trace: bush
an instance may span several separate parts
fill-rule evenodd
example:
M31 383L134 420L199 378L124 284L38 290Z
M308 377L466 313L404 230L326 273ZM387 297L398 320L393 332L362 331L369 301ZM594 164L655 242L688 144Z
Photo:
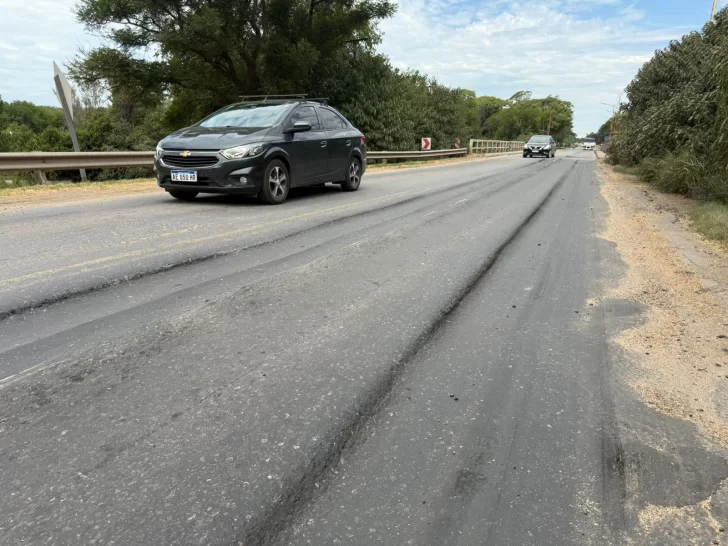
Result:
M669 154L656 162L656 167L652 183L662 191L670 193L688 194L698 197L702 197L707 189L705 184L706 180L706 170L701 160L689 152L682 152L678 154Z
M643 180L647 182L652 182L656 179L661 159L654 157L648 157L643 160L637 167L639 177Z
M699 205L691 211L690 216L694 228L708 238L723 241L728 241L728 206L722 203L713 201Z

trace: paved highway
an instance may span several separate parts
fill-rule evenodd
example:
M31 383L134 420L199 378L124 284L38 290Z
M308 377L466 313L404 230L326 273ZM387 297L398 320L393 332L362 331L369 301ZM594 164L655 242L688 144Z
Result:
M543 161L514 157L367 174L359 192L348 194L330 187L297 192L285 206L266 207L249 200L205 196L192 203L177 202L161 193L106 200L3 211L0 215L0 440L0 544L220 545L225 544L471 545L482 544L619 544L635 532L636 510L652 500L647 491L630 489L624 452L646 454L637 434L619 415L650 419L654 430L664 425L620 387L608 336L633 322L639 310L625 302L588 303L621 273L619 258L598 236L605 213L591 152L573 151ZM690 481L665 494L674 503L706 493L723 470L716 456L694 447L680 457L702 461ZM649 471L657 474L672 463L656 457ZM686 431L683 444L695 443Z

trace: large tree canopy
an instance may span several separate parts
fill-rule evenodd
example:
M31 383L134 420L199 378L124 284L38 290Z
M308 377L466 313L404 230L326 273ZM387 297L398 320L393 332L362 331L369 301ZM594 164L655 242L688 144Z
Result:
M78 83L105 82L115 98L137 104L152 101L169 91L173 99L182 98L185 112L192 112L193 117L235 100L242 94L307 92L325 90L333 69L361 51L368 52L379 39L375 22L394 14L395 4L387 0L81 0L76 14L89 30L107 36L109 44L82 55L72 63L71 73Z

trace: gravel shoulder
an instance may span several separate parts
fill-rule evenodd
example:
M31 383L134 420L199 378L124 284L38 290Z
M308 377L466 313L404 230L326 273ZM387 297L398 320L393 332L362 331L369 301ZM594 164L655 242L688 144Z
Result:
M616 335L613 341L625 356L623 376L631 388L646 405L666 416L696 427L696 440L713 453L725 452L728 441L728 252L725 246L705 239L690 229L687 214L696 203L683 197L663 194L629 176L614 173L610 167L601 164L602 193L610 209L603 237L613 243L627 266L624 278L604 295L604 299L627 300L639 304L645 311L639 324ZM715 492L699 502L678 506L660 503L649 503L638 514L645 544L658 542L668 535L673 539L704 540L708 543L722 543L727 494L724 482ZM672 451L670 438L666 436L657 451ZM688 467L679 472L691 472Z

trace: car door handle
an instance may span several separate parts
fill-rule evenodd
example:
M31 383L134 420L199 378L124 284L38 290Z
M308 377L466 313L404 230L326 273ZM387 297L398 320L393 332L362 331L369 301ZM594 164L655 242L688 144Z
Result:
M321 143L321 147L326 147L327 145L327 141L322 141Z
M351 144L351 140L347 140L346 143L347 146L350 146Z

